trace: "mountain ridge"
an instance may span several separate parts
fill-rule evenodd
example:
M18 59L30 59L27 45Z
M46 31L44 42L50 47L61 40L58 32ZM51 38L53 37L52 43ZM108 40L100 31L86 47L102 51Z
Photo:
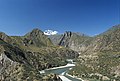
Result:
M79 58L77 59L77 63L75 67L70 72L71 75L73 75L77 76L81 78L88 78L98 80L104 81L109 80L119 81L120 79L120 60L120 41L120 24L112 27L106 31L98 35L91 37L84 35L83 36L69 31L64 33L64 34L55 39L59 41L55 44L61 46L66 47L78 52L79 54Z
M33 29L32 31L28 33L24 36L9 36L4 33L0 33L0 79L4 81L4 80L7 81L11 80L14 81L20 80L21 81L25 80L40 81L38 80L42 81L44 76L46 76L47 75L42 75L38 72L41 70L42 70L53 67L64 65L67 63L65 59L70 58L76 58L78 57L78 53L74 51L67 48L54 46L53 45L49 39L41 30L37 29ZM54 80L53 77L54 79L53 74L46 79L46 81L53 80ZM57 81L60 81L60 79L57 79Z
M43 76L38 74L38 71L41 70L52 67L60 66L61 65L65 65L66 63L65 59L69 58L74 59L76 59L76 66L71 70L70 70L69 74L74 75L81 78L85 78L97 80L106 81L119 81L120 79L120 52L120 25L116 25L104 32L96 36L92 37L88 36L84 34L75 33L70 31L68 31L61 35L46 36L42 31L38 29L34 29L30 32L23 36L9 36L4 33L0 33L0 58L1 60L7 58L4 63L4 65L0 67L4 67L11 73L9 74L4 71L3 72L4 76L2 76L3 81L4 80L13 80L19 79L22 80L26 80L26 78L30 77L30 79L35 80L42 79ZM20 77L16 75L17 73L18 72L21 77ZM12 65L13 62L15 65L13 68ZM18 70L15 70L14 67L18 68ZM25 72L20 73L23 69ZM17 72L14 75L13 72L13 71ZM48 80L52 77L49 77L47 81L50 81ZM10 68L6 68L6 64L8 67ZM21 66L19 70L18 66ZM31 72L35 73L33 74L29 73ZM8 78L5 78L7 74ZM11 78L10 76L14 76ZM14 79L13 77L17 78ZM4 57L1 56L4 55ZM9 71L11 70L12 72ZM26 76L23 75L28 75Z
M104 81L108 80L109 81L113 80L118 81L120 80L120 63L119 65L120 61L120 42L119 44L120 40L120 25L115 25L117 26L114 26L103 33L96 36L91 40L89 44L85 47L86 49L82 52L77 60L77 65L71 72L71 74L74 70L75 71L74 75L78 76L82 78L88 78ZM84 42L83 44L85 44ZM85 76L82 76L83 75ZM104 78L105 77L107 78Z

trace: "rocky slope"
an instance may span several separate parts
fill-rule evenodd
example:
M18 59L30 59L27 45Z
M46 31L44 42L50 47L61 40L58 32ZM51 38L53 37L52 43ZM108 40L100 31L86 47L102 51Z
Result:
M92 38L84 34L75 33L70 31L66 31L63 35L55 35L50 37L50 38L53 42L54 43L56 44L54 45L58 45L69 48L80 53L85 50L87 44L85 44L83 45L84 42L89 43L88 40L89 40Z
M24 37L24 44L26 45L30 44L28 45L33 45L39 47L44 46L48 46L52 45L52 43L50 39L45 35L44 34L41 30L37 29L33 29L31 32L27 33Z
M73 74L80 77L85 78L98 79L103 81L106 80L115 81L119 81L120 79L120 25L117 25L113 27L107 31L99 35L94 37L90 42L90 43L86 48L86 50L82 52L80 56L77 60L78 60L77 65L71 72L71 74Z
M76 61L77 61L76 66L69 72L71 75L75 75L81 78L91 80L89 81L95 80L95 81L99 80L104 81L120 81L120 30L120 25L117 25L103 33L94 37L90 37L83 34L81 34L70 32L66 32L62 35L59 35L49 36L49 38L45 35L44 35L42 31L38 29L35 29L28 33L24 36L8 36L4 33L0 32L0 55L0 60L1 64L0 69L1 75L2 73L1 79L8 80L13 80L13 81L17 79L22 80L30 79L33 80L38 80L38 81L43 78L45 79L46 78L41 75L39 75L38 71L47 68L55 67L56 66L65 65L66 63L65 59L68 58L77 58ZM48 81L53 80L53 76L57 76L55 75L51 75L52 77L47 78ZM79 54L79 58L76 57L78 57ZM9 76L14 76L12 77Z
M48 36L54 45L58 45L60 41L63 36L62 34L58 34L54 35L50 35Z
M70 32L66 32L62 35L57 37L53 36L54 39L58 40L57 45L58 45L69 48L73 50L78 52L80 55L78 59L76 60L78 61L75 68L70 72L70 73L79 77L86 78L96 79L103 80L112 80L119 81L120 79L120 60L120 29L120 25L115 25L117 26L114 26L108 30L96 36L92 37L87 36L83 34L81 34Z
M51 42L49 38L43 34L43 32L38 29L35 29L30 32L24 36L9 36L4 33L0 33L0 68L0 80L5 81L21 81L25 80L38 81L42 81L42 77L44 76L39 74L39 70L43 70L44 69L58 66L67 64L66 63L66 58L74 58L78 57L78 53L71 50L67 48L54 46ZM49 77L48 81L53 81L54 78L52 74L51 77ZM59 81L60 79L56 80Z
M0 40L0 80L3 81L8 81L12 80L13 81L17 81L17 80L19 81L27 79L27 77L29 77L28 80L30 79L35 80L38 78L40 78L40 75L36 75L38 74L38 70L37 72L34 68L32 68L28 62L26 56L25 58L25 53L23 51L16 47L14 47L11 45L5 42L1 39ZM31 73L34 72L34 74Z

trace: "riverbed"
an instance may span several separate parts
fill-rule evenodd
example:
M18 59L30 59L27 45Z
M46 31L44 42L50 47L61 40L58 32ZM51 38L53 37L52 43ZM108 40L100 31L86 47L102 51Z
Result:
M66 73L76 65L73 63L68 63L67 65L53 68L48 69L40 71L41 75L43 73L48 74L53 73L59 75L59 76L62 80L63 81L83 81L75 77L69 75Z

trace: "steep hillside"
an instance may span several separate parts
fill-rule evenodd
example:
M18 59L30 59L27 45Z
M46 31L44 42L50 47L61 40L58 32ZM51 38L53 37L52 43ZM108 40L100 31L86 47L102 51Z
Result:
M120 79L120 25L117 25L113 27L107 31L93 38L89 45L87 46L85 51L83 52L82 53L78 59L77 65L71 72L71 73L80 77L87 78L97 79L102 80L112 80L119 81ZM74 74L73 72L74 70Z
M41 30L37 29L33 29L31 32L27 33L24 37L24 44L27 45L33 45L38 47L47 46L51 46L52 44L51 40L45 35L44 34Z
M6 42L11 43L12 43L12 39L7 35L3 32L0 32L0 38Z
M49 38L53 41L54 44L55 42L55 45L58 45L69 48L80 53L85 50L85 48L87 44L86 43L89 43L85 41L89 41L88 40L92 38L88 36L83 34L75 33L74 33L70 31L66 31L63 35L54 35ZM86 42L85 44L83 46L83 43Z
M39 80L41 76L39 74L38 76L38 71L33 68L32 67L27 60L26 56L25 58L25 53L23 51L16 47L14 47L11 45L5 42L1 39L0 40L0 80L4 81L8 81L12 80L13 81L19 80L23 80L27 79L28 76L29 78L28 77L28 81L30 77L31 80L38 80L39 77Z
M120 81L120 25L116 25L110 29L105 32L94 37L90 37L83 34L81 34L70 32L66 32L62 35L57 35L49 36L49 38L40 30L39 29L35 29L28 33L24 36L9 36L4 33L1 32L0 35L0 74L2 75L0 78L4 80L17 80L17 79L21 80L25 80L29 79L34 80L42 80L43 75L39 75L38 71L41 70L66 64L66 60L64 59L71 58L77 58L77 62L75 67L69 72L69 74L78 76L79 77L84 79L88 79L90 81L94 81L92 80L99 81ZM48 81L50 80L49 78Z
M33 29L32 31L28 33L24 36L9 36L2 32L0 32L0 38L6 42L12 44L12 45L20 47L25 49L26 47L28 50L28 47L34 47L32 46L37 47L46 47L53 46L53 45L50 39L45 35L44 34L41 30L37 29Z
M57 34L55 35L50 35L48 36L51 40L54 45L58 45L60 41L63 36L62 34Z

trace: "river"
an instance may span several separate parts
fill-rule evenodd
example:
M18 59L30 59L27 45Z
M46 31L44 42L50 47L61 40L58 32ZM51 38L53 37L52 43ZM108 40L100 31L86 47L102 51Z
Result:
M67 65L53 68L47 69L39 72L41 73L50 74L50 73L54 73L58 75L59 75L59 76L62 80L63 81L83 81L79 79L68 75L67 72L70 70L68 69L72 69L75 65L73 62L69 62Z

